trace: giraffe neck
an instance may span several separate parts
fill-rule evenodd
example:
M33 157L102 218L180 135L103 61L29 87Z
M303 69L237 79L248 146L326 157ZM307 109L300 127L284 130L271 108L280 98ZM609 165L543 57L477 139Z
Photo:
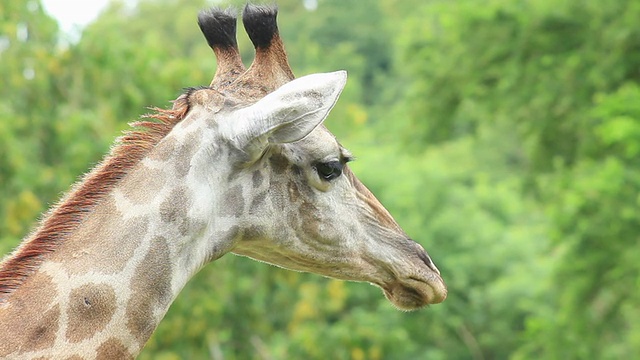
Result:
M221 195L212 192L210 179L198 178L212 176L192 170L195 160L194 154L200 147L197 131L185 129L174 130L108 194L97 204L76 229L67 235L54 251L46 255L39 267L0 306L0 357L36 358L40 357L65 358L76 355L85 358L125 358L137 355L157 326L172 302L191 276L205 263L229 251L238 232L232 217L211 217L218 211Z

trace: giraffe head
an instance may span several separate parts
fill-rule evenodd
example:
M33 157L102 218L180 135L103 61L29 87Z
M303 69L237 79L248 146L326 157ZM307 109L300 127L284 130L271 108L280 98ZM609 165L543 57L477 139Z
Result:
M370 282L382 288L387 298L400 309L409 310L443 301L448 293L439 272L422 246L410 239L376 198L356 177L347 164L353 157L322 124L339 97L348 77L344 71L309 75L294 80L276 24L276 8L248 5L243 11L243 23L256 50L254 62L246 71L240 59L235 37L236 21L233 12L214 9L200 14L198 22L218 61L217 71L209 87L189 90L177 102L189 106L185 116L173 132L198 135L201 142L199 149L190 161L190 176L199 179L203 195L193 200L195 206L210 207L217 222L216 249L209 249L209 260L228 251L289 269L315 273L339 279ZM213 199L206 195L211 187L224 190Z
M253 64L245 71L235 41L236 18L230 11L214 10L200 14L199 23L219 62L216 74L210 86L188 90L175 101L174 108L151 115L158 121L141 121L120 139L101 163L85 176L44 218L38 228L7 258L0 263L0 357L21 358L129 358L141 349L184 284L205 263L231 252L290 269L310 272L341 279L370 282L382 288L388 299L400 309L409 310L443 301L447 293L443 280L425 250L403 232L393 218L347 167L352 156L322 124L339 97L347 79L344 71L294 78L277 30L275 8L246 6L242 21L257 51Z

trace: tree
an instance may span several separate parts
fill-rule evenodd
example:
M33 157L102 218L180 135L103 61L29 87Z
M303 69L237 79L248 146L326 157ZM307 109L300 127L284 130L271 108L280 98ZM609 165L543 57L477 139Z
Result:
M412 134L421 133L425 143L438 147L457 139L491 137L495 147L510 154L502 169L527 176L523 191L536 197L545 210L550 226L546 237L552 240L546 253L560 254L553 268L552 282L543 304L526 318L528 341L521 344L520 356L576 358L618 358L636 353L637 313L630 308L635 298L627 289L634 289L639 273L627 254L637 251L637 204L637 162L633 161L637 142L637 88L640 64L637 53L640 43L633 19L638 16L640 8L637 3L626 1L586 4L578 1L521 3L512 1L492 1L480 7L473 2L461 1L454 4L429 3L422 8L421 16L408 23L404 41L406 69L412 81L407 92Z
M636 258L640 225L637 214L640 185L640 60L639 3L630 1L586 2L576 0L407 2L384 0L376 2L318 0L315 8L297 0L281 0L279 25L296 75L346 68L351 78L327 125L359 159L350 165L410 235L428 248L450 289L445 303L416 313L397 312L373 286L336 281L283 270L229 255L206 267L184 288L140 358L311 358L366 359L622 358L640 353L639 268ZM0 90L0 251L6 254L42 210L105 153L118 132L152 105L165 107L187 86L207 85L216 68L213 55L196 27L195 16L208 2L143 0L131 8L115 1L84 31L78 43L59 47L55 22L43 12L38 1L17 1L0 5L0 74L4 85ZM240 24L238 36L244 61L250 63L253 50ZM245 1L232 0L239 9Z

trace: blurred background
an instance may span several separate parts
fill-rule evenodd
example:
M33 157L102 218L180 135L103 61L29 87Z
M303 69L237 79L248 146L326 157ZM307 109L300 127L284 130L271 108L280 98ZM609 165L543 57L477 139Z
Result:
M410 314L395 310L376 287L287 271L228 254L205 268L185 288L139 358L146 359L620 359L640 355L640 1L526 0L370 1L314 0L278 0L280 28L296 75L347 69L350 81L326 124L359 159L351 166L412 237L424 245L440 269L450 291L446 302ZM245 1L161 0L99 1L101 10L84 27L64 31L40 0L1 0L0 5L0 256L8 253L33 227L36 219L109 149L113 139L150 106L168 107L185 87L208 84L215 70L215 60L196 24L196 12L213 4L242 6ZM254 52L240 24L239 41L245 62L250 63Z

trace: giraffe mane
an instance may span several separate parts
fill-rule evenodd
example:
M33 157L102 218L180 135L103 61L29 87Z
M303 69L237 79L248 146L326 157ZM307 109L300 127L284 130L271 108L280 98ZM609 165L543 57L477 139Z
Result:
M141 120L131 123L132 129L127 131L117 140L103 160L74 185L68 194L47 212L40 222L38 227L5 259L0 264L0 304L33 273L37 270L47 255L55 250L69 234L73 232L98 203L111 191L128 172L146 156L157 143L161 140L185 117L189 110L188 93L192 90L188 90L186 94L177 98L172 109L151 108L153 113L143 116Z

